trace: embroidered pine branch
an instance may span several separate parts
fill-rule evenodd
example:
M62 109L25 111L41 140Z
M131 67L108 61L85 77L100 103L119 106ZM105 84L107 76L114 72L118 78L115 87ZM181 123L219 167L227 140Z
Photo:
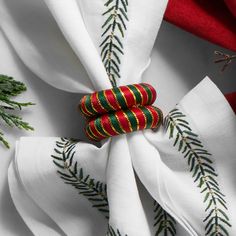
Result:
M72 186L77 189L79 193L85 197L91 202L93 207L97 209L100 213L101 212L108 220L109 216L108 200L107 197L106 184L105 184L90 177L90 175L84 173L83 167L79 167L78 162L74 160L75 151L75 147L78 142L74 140L63 138L61 140L56 142L55 154L51 155L53 159L54 164L59 168L58 173L61 179L63 179L65 183Z
M217 63L224 63L222 68L221 71L224 72L225 70L229 65L230 64L231 64L233 60L236 60L236 55L231 55L227 54L217 51L215 51L215 55L221 56L220 58L215 60L214 62Z
M121 38L124 38L124 33L127 29L126 25L126 21L128 21L127 11L128 5L128 0L109 0L104 4L107 10L102 14L107 17L102 27L104 31L103 30L102 36L104 39L100 45L101 49L101 56L107 73L110 81L113 87L116 87L116 78L120 78L120 65L121 63L120 56L124 54L123 50L123 46Z
M75 147L78 141L72 139L62 138L56 142L56 147L54 150L55 154L51 155L53 162L58 169L57 172L64 183L70 185L76 189L77 189L79 193L88 199L92 203L92 207L96 208L100 212L104 215L106 219L109 219L109 208L107 196L107 188L105 184L90 177L90 175L84 173L83 167L79 167L78 161L74 161L74 157L76 152ZM108 230L105 236L122 236L119 230L113 230L112 226L108 225ZM128 236L126 233L124 236Z
M106 235L107 236L129 236L127 234L123 235L122 235L118 229L116 230L113 229L111 225L108 225L108 231Z
M169 114L164 121L164 126L165 130L169 133L169 138L174 140L173 146L177 147L178 151L182 153L184 158L186 159L192 173L192 177L194 178L194 182L198 183L198 186L201 190L201 192L204 196L204 202L206 205L205 211L207 214L206 218L202 221L205 223L205 235L214 236L227 236L229 235L227 227L231 227L229 218L227 214L227 204L225 199L225 195L221 191L219 185L217 181L217 174L213 166L213 162L211 158L211 154L205 149L197 134L193 132L188 122L185 115L177 109L173 109Z
M28 123L23 121L22 118L14 114L12 114L12 111L18 110L22 110L23 108L34 104L29 102L25 103L16 102L11 98L20 94L25 91L26 91L26 86L21 82L15 80L11 77L4 75L0 75L0 121L6 124L7 126L12 127L16 127L20 129L29 130L33 130L33 129ZM3 132L0 131L0 141L5 147L10 148L9 144L5 138Z
M168 236L175 236L176 234L176 222L174 218L170 215L155 201L154 202L154 208L155 218L154 227L157 227L157 232L156 230L155 236L163 235Z

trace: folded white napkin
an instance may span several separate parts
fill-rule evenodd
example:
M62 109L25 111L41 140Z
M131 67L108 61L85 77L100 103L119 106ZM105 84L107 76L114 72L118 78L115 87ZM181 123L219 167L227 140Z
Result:
M207 77L186 96L167 117L162 128L155 132L149 130L123 135L106 140L100 148L93 145L64 138L23 138L17 143L16 156L9 169L9 183L11 195L18 211L27 225L35 235L79 235L83 236L96 235L115 235L144 236L159 235L159 230L167 235L234 235L236 214L234 178L236 129L235 116L223 96L212 82ZM104 5L105 1L44 0L61 30L52 34L50 25L35 25L38 31L48 37L37 37L20 30L7 12L2 12L2 26L21 58L36 74L55 87L69 91L86 93L111 87L105 68L100 57L103 28L107 16L101 14L110 9ZM121 38L124 55L120 55L120 77L117 81L118 85L142 82L143 73L149 64L151 51L159 28L166 5L166 1L128 1L127 14L129 20L125 20L126 30ZM60 41L63 36L67 39L69 47L73 49L75 55L67 55L65 46L61 47ZM18 1L9 0L4 6L14 5L13 9L23 8L26 0ZM32 1L32 7L45 7L43 2ZM118 2L120 8L124 8L125 0L107 2ZM32 24L35 22L19 21L23 24ZM32 14L38 14L36 9ZM67 63L74 59L74 63Z

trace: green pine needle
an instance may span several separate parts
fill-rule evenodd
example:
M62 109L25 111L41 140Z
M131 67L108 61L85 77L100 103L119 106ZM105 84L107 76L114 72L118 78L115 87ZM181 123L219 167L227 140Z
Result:
M57 172L64 183L73 187L78 190L78 193L86 198L91 203L92 207L97 209L106 219L109 219L109 207L107 193L107 188L106 184L99 181L93 178L88 174L84 170L77 161L74 160L74 155L75 157L76 152L75 148L78 143L79 142L73 139L62 138L56 142L56 146L54 149L54 154L50 156L53 158L53 162L57 168ZM123 235L118 229L114 229L111 225L108 224L108 230L105 236L128 236L127 234Z
M12 114L12 111L18 110L22 110L25 107L32 105L34 105L34 103L29 102L23 103L12 100L12 97L16 96L27 90L25 84L19 81L14 80L14 78L4 75L0 75L0 125L4 124L12 128L15 127L19 129L28 130L26 131L32 130L30 131L35 130L28 123L22 120L22 117L18 116L19 115ZM0 131L0 143L2 143L6 148L10 148L10 146L8 142L4 137L4 133Z
M62 138L56 142L56 146L54 155L51 155L53 159L53 163L58 167L58 173L65 183L77 189L80 195L82 195L90 201L93 207L97 209L106 219L109 219L109 211L106 184L96 180L89 175L85 173L84 169L79 165L77 161L74 161L74 157L76 152L75 147L78 142L72 139Z
M156 226L156 231L155 236L163 235L168 236L174 236L177 234L176 227L176 223L175 219L164 210L155 200L154 203L154 210L155 216L154 221L155 219L154 226L155 228Z
M214 169L213 160L210 153L205 149L203 143L202 143L198 134L194 133L187 119L186 115L176 108L170 112L168 116L164 119L164 126L165 130L169 137L169 139L173 139L173 146L181 153L183 157L187 162L191 172L194 183L197 183L197 187L201 189L200 193L204 196L203 201L205 205L205 211L207 215L203 221L206 225L205 226L205 236L229 236L228 227L231 227L230 221L228 216L226 203L225 196L221 191L217 178L218 175Z
M108 225L108 230L106 236L129 236L127 234L123 235L121 233L119 230L120 229L115 229L110 225Z
M126 23L129 20L127 15L128 7L128 0L124 1L125 0L108 0L104 5L106 8L103 14L105 17L105 21L102 27L103 31L102 36L102 41L100 45L101 51L101 57L110 81L113 87L117 87L117 79L120 78L120 65L121 61L120 57L124 54L122 40L125 36L125 32L127 28Z

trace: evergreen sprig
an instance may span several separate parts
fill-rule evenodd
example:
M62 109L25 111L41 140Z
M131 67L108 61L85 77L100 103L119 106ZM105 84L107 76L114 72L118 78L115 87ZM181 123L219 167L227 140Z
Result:
M169 138L174 140L173 146L177 147L178 151L182 153L184 158L186 159L195 182L198 183L198 186L201 190L201 192L204 196L204 200L203 200L206 205L205 211L207 215L203 221L205 224L205 235L214 236L229 236L228 227L231 227L230 221L227 212L227 204L225 199L225 195L221 192L217 178L217 174L213 166L213 161L209 152L204 148L203 144L200 140L198 135L194 133L189 123L186 119L186 116L178 109L173 109L169 114L164 121L164 126L165 130L169 133Z
M55 154L51 155L53 159L54 164L59 168L58 173L65 183L70 185L77 189L81 195L85 197L91 202L93 207L103 214L107 220L109 217L109 211L107 195L106 184L102 183L101 181L97 181L89 175L84 173L83 168L79 166L78 162L74 160L75 151L75 147L78 142L74 140L65 138L61 138L61 140L56 142Z
M123 44L121 38L123 38L125 32L127 28L126 23L128 20L127 10L128 8L128 0L109 0L104 4L107 9L102 15L106 16L106 20L102 26L103 30L102 36L103 40L100 45L101 49L101 56L107 73L110 81L113 87L117 86L116 82L116 78L120 78L120 63L121 65L120 55L124 55L123 48Z
M162 235L167 236L175 236L176 234L176 222L174 218L169 214L155 201L154 202L154 210L155 216L154 221L155 219L154 226L154 227L158 227L157 228L155 235L156 236Z
M34 104L30 102L24 103L17 102L12 100L12 97L16 96L20 94L25 91L26 91L26 86L21 82L15 80L11 77L4 75L0 75L0 118L3 123L10 127L16 127L20 129L29 130L33 130L33 129L28 123L23 121L22 118L16 115L11 113L11 112L16 110L20 110L24 107L26 107ZM3 138L4 134L0 130L0 141L5 147L10 148L10 146L6 139Z

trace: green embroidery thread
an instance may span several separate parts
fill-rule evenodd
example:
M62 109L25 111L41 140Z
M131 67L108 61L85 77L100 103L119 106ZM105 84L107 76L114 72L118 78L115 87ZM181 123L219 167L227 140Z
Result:
M177 232L176 231L176 222L174 218L169 214L155 201L154 202L154 210L155 216L154 221L155 219L154 226L155 227L157 227L157 232L156 230L155 236L163 235L166 236L172 235L170 236L175 236Z
M109 211L107 195L106 184L103 183L92 178L88 174L84 174L84 171L82 167L79 167L78 162L73 160L75 153L75 146L78 142L74 140L63 138L61 140L56 142L55 155L51 155L54 163L59 169L57 172L60 176L60 178L64 180L65 183L70 185L77 189L81 195L85 197L91 202L93 207L95 208L105 216L105 218L109 219Z
M53 162L59 169L57 172L64 183L69 185L77 189L79 193L88 199L92 203L92 207L96 208L98 211L104 215L106 219L109 219L109 208L107 194L107 186L103 183L92 178L88 174L84 174L84 171L82 167L79 167L78 161L74 161L74 156L76 152L74 149L78 141L73 139L61 138L60 141L56 141L56 147L54 149L55 154L51 155ZM106 235L109 236L123 236L118 229L116 231L108 224L108 230ZM127 234L124 236L128 236Z
M121 38L124 38L124 32L127 30L126 23L128 20L127 10L128 6L128 0L109 0L103 5L108 9L102 15L107 17L102 27L104 31L103 30L102 36L103 40L100 45L101 49L101 56L107 73L110 81L113 87L117 87L116 78L120 78L120 63L121 65L120 55L124 55L123 48L123 44Z
M113 229L111 225L108 225L108 230L106 236L129 236L127 234L123 235L122 235L118 229L116 230Z
M230 221L227 212L227 204L225 199L225 195L221 191L219 185L217 181L217 174L215 170L212 166L213 162L211 158L211 154L205 149L197 134L194 133L189 124L186 120L186 116L178 109L173 109L169 114L164 121L164 127L166 132L169 132L169 139L175 139L173 146L178 148L178 151L182 153L184 158L186 159L192 173L192 178L194 178L194 182L197 182L202 194L204 194L204 202L206 205L205 211L207 215L203 221L205 224L205 235L214 236L229 236L228 227L231 227Z

